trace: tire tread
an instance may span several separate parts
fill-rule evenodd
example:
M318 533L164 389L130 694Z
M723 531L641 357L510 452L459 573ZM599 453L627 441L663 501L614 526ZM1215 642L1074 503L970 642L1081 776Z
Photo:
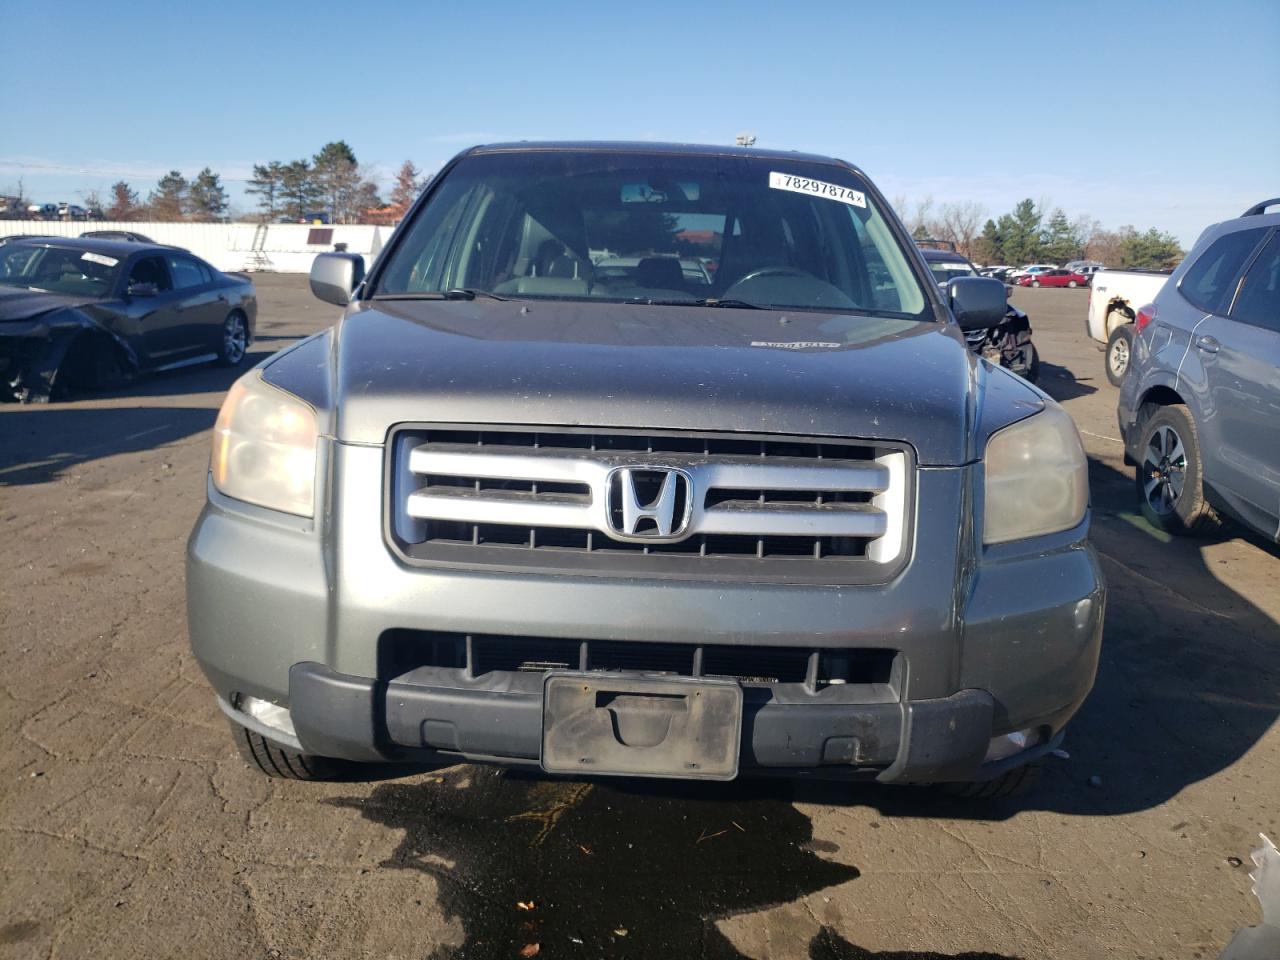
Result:
M259 772L274 779L286 779L304 781L323 781L332 779L343 770L343 762L324 757L305 755L277 746L259 734L236 723L232 723L234 739L241 757L252 767L256 767Z

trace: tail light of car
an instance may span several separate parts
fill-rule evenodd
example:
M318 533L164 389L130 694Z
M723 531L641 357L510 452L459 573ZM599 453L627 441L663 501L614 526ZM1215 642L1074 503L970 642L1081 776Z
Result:
M1136 314L1135 323L1135 331L1141 333L1150 323L1156 319L1158 313L1157 306L1153 303L1149 303L1140 308Z

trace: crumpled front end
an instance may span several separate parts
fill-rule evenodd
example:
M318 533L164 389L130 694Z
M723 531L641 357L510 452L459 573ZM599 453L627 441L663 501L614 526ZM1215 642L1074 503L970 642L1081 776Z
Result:
M73 344L87 336L92 348L85 356L86 361L93 360L95 354L108 358L116 371L131 372L137 369L137 358L128 344L80 310L70 308L55 310L32 318L0 323L0 400L27 403L48 402L74 376L69 364ZM85 374L96 375L101 368L99 364L86 362Z

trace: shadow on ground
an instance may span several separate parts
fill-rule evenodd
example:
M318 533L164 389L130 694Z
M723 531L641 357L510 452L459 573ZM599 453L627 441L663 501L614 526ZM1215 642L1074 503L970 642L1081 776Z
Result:
M433 957L507 958L529 944L539 944L539 955L607 956L613 958L684 956L718 960L743 957L718 930L715 920L792 901L859 877L858 868L818 856L835 848L812 841L811 821L794 807L790 784L774 781L703 784L545 780L514 771L459 766L421 784L380 784L369 797L333 800L372 821L404 832L398 847L381 867L423 872L437 879L442 910L463 925L467 942L459 949L438 948ZM943 955L866 952L824 926L808 945L811 957L832 960L879 957L924 958ZM965 954L972 959L1000 960L993 954Z
M251 352L243 364L233 369L209 365L155 374L113 391L86 393L66 402L24 405L0 404L0 487L48 482L84 463L111 456L156 448L212 428L218 412L214 406L89 406L85 403L111 398L158 398L224 393L237 378L272 351Z

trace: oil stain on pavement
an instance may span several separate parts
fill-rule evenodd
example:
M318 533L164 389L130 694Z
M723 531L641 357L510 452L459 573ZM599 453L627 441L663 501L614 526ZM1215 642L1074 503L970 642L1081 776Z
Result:
M792 806L786 784L743 781L727 784L663 782L545 780L499 769L458 767L426 782L380 784L368 797L336 799L328 802L357 810L367 819L404 832L402 840L381 867L420 871L437 879L442 910L463 924L467 941L460 949L436 952L433 957L516 958L525 945L538 944L538 957L696 957L718 960L743 957L716 928L715 920L788 902L859 877L859 869L816 856L810 820ZM824 927L808 946L810 956L824 960L928 960L936 954L866 952ZM966 960L1003 960L992 955L964 954Z

